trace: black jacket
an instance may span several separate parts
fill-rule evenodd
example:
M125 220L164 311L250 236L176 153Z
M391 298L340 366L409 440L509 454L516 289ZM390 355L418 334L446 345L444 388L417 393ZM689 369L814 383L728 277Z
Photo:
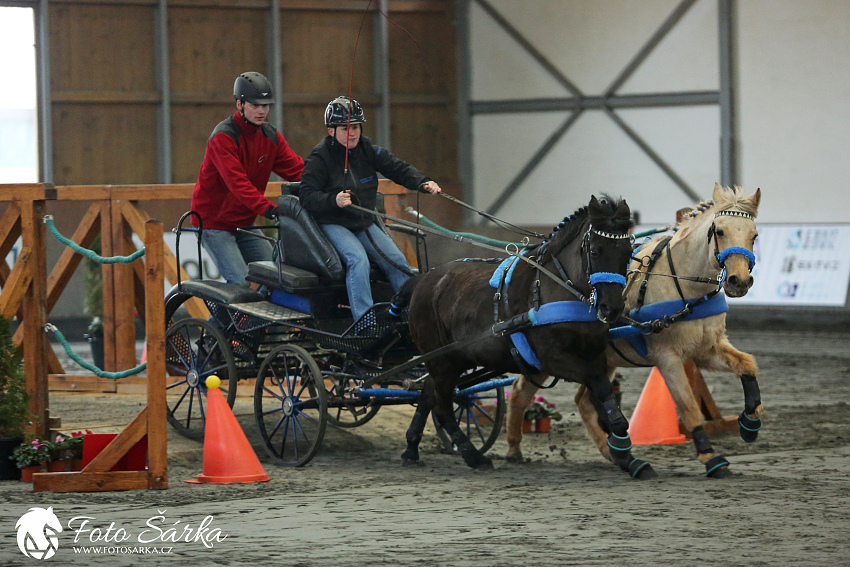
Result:
M408 163L397 158L385 148L373 146L369 138L361 137L358 145L350 152L348 160L348 175L344 176L345 160L345 148L329 135L314 148L305 162L299 194L300 202L320 224L337 224L354 231L360 230L375 222L375 218L371 215L345 207L341 208L336 205L336 195L344 189L351 190L353 204L374 210L378 185L377 172L398 184L415 191L430 179Z

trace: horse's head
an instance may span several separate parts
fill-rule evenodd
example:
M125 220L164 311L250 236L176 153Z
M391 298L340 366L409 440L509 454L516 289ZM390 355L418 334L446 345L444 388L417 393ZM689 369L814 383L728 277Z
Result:
M753 284L752 269L755 263L753 248L757 233L755 221L761 196L760 189L748 196L744 196L743 190L737 186L730 190L715 183L713 198L716 207L712 224L708 232L709 245L720 268L727 274L723 284L725 293L730 297L740 297L745 295Z
M727 189L715 183L712 201L700 203L693 211L684 209L677 212L677 231L674 242L691 238L701 241L707 256L691 255L685 259L703 263L702 271L720 269L723 288L729 297L740 297L746 294L753 283L751 271L755 263L753 247L757 234L755 221L761 196L760 189L746 197L741 187ZM700 268L693 266L681 266L681 273L695 274Z
M615 200L604 195L600 201L592 195L588 208L588 226L582 244L584 270L588 276L596 306L598 319L603 322L614 322L622 313L625 306L623 292L627 267L632 253L631 237L628 232L632 225L630 209L625 200Z

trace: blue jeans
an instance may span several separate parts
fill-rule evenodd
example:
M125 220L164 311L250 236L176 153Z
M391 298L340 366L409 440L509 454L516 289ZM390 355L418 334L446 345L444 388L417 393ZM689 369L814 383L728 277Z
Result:
M268 241L244 233L219 230L204 229L202 239L202 245L211 257L219 272L227 283L233 283L245 286L250 285L245 279L248 273L248 263L258 261L269 261L272 257L272 247Z
M372 224L366 229L354 232L340 225L324 224L321 227L339 254L346 269L346 283L350 306L355 320L359 319L373 304L370 282L370 259L375 262L387 277L396 293L410 276L397 269L375 250L366 233L367 231L382 252L396 264L410 269L404 256L389 236L377 224Z

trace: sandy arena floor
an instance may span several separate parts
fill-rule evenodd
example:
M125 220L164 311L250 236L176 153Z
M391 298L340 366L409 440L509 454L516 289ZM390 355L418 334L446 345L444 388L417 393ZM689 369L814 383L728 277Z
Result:
M850 332L819 333L773 330L729 332L734 345L758 356L762 396L767 412L758 442L746 445L735 433L712 437L714 447L731 461L734 477L723 480L706 479L691 444L638 447L634 454L653 463L660 479L642 482L633 480L602 459L586 438L572 402L575 385L560 385L544 394L566 413L548 434L528 434L524 441L525 465L504 462L504 435L490 452L497 470L483 474L468 469L459 458L442 452L432 430L423 442L422 467L402 468L399 460L412 407L384 407L372 422L352 430L329 428L319 454L303 469L282 468L266 463L271 482L245 485L193 485L182 482L202 472L203 445L169 432L169 490L78 494L33 493L31 484L0 481L0 565L21 566L37 564L17 550L15 523L30 507L51 507L64 527L53 563L87 565L297 565L301 566L414 565L825 565L850 565L847 555L850 538L850 354L847 349ZM50 407L67 428L98 427L97 431L117 431L144 406L144 397L124 395L52 394ZM705 375L723 415L738 415L744 402L738 379L727 375ZM649 370L625 370L623 405L627 417L633 409ZM262 460L266 458L253 422L250 397L238 398L235 412ZM88 528L98 527L101 533L68 530L68 521L78 516L90 517ZM210 548L192 539L206 517L211 517L201 533L219 535ZM109 525L128 540L90 539L107 532ZM106 548L105 554L91 551L96 544Z

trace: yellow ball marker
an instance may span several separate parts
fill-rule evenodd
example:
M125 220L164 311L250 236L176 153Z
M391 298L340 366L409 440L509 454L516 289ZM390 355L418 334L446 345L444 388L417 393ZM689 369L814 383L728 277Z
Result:
M219 377L214 375L212 375L207 378L205 382L208 389L217 389L220 387L221 381Z

